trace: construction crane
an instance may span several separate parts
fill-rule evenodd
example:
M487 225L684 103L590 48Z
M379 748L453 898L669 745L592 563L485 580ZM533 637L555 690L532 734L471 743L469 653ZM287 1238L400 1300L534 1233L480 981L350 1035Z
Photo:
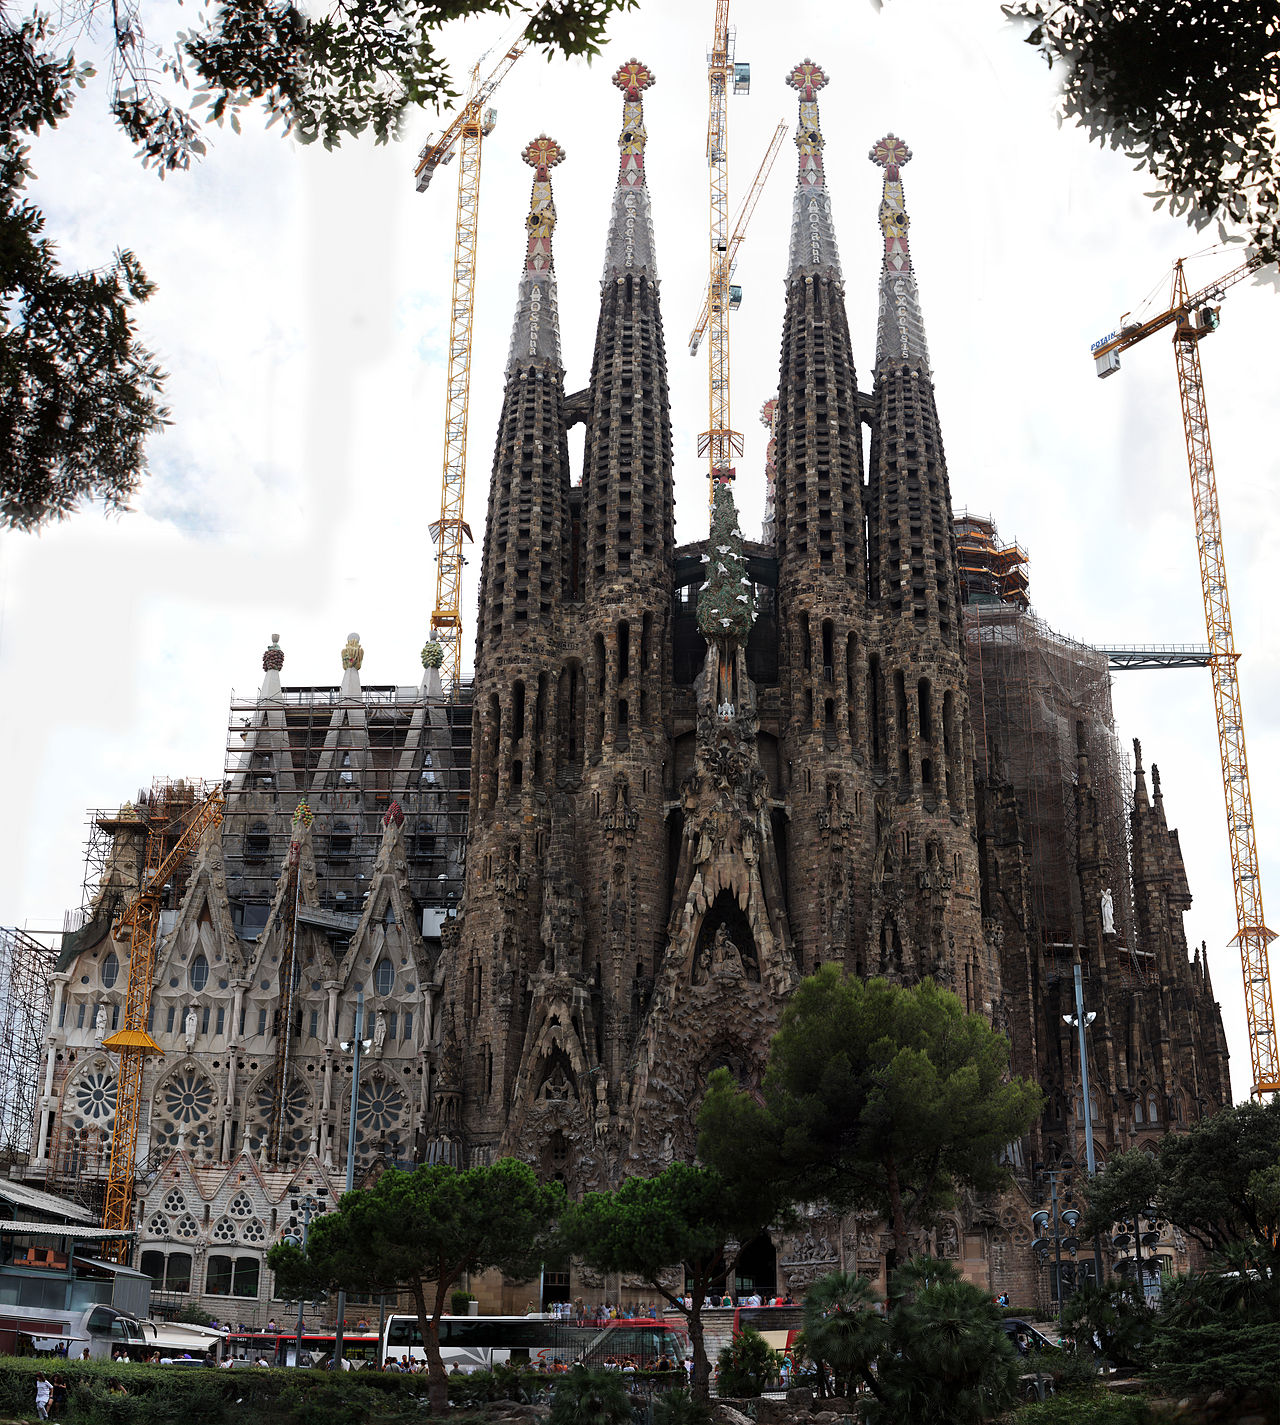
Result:
M129 938L129 970L123 1028L102 1041L102 1047L119 1055L118 1085L102 1226L124 1232L131 1227L136 1167L136 1146L145 1055L161 1052L147 1029L161 910L165 890L209 827L221 824L225 799L221 788L214 788L203 800L190 805L174 827L167 813L168 795L153 800L147 836L145 867L140 890L118 919L111 934L116 941ZM125 1261L128 1241L123 1237L106 1247L114 1261Z
M1146 322L1125 324L1092 345L1097 375L1107 378L1120 368L1119 353L1171 325L1189 466L1225 798L1237 920L1236 940L1241 954L1253 1078L1252 1093L1259 1098L1280 1091L1280 1062L1268 964L1268 943L1275 937L1265 924L1246 752L1244 728L1217 493L1199 348L1200 341L1219 326L1219 304L1228 289L1266 264L1266 258L1255 255L1206 287L1190 294L1181 258L1175 265L1169 308Z
M734 61L734 35L728 26L729 0L716 0L715 32L708 58L709 95L707 149L710 177L710 239L708 296L709 356L709 429L698 438L698 454L709 458L710 497L713 503L717 479L733 480L732 458L743 452L743 437L730 426L730 374L728 324L729 282L727 200L727 101L731 86L735 94L749 92L750 72L748 64Z
M735 219L732 234L728 241L725 260L727 281L731 280L736 267L737 254L786 133L786 123L780 123L775 131L749 191ZM709 280L700 314L689 340L690 355L696 355L708 325L710 313L711 285ZM736 311L741 302L741 287L730 285L728 289L728 311Z
M464 542L474 539L464 516L467 431L478 232L478 212L482 141L496 125L496 113L487 103L503 79L532 42L526 29L481 81L479 60L472 70L470 91L462 108L439 137L429 137L415 167L416 191L425 192L437 168L459 157L445 416L445 429L440 518L428 527L437 549L436 597L430 623L430 638L443 649L441 675L446 691L452 694L459 684L461 665L461 590Z

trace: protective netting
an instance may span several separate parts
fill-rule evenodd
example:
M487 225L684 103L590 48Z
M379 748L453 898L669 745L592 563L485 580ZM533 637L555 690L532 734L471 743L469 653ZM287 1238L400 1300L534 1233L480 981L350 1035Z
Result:
M1022 812L1028 846L1033 913L1046 956L1071 960L1085 939L1078 866L1077 788L1080 747L1086 754L1103 837L1110 857L1116 931L1129 973L1142 977L1135 946L1130 853L1131 765L1115 733L1107 655L1056 633L1033 614L1003 603L972 603L963 609L977 770L987 781L1012 783Z

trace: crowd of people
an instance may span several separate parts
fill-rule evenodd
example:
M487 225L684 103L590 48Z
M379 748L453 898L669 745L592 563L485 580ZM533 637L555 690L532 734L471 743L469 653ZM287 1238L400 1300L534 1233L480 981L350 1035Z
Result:
M555 1314L580 1325L615 1320L642 1320L659 1318L664 1307L655 1300L645 1303L616 1303L605 1301L598 1304L586 1303L581 1297L572 1302L554 1303L549 1309ZM773 1306L778 1307L795 1305L792 1295L764 1297L756 1291L736 1298L729 1294L709 1294L703 1297L702 1309ZM679 1299L686 1310L693 1308L693 1297L686 1295ZM528 1314L535 1314L531 1303Z

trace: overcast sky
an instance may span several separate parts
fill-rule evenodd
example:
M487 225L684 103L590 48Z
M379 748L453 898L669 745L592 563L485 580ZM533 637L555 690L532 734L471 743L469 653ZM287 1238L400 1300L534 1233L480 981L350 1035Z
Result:
M415 194L413 162L435 116L414 116L399 144L352 143L335 155L285 142L274 132L214 133L208 157L190 173L157 182L108 122L102 82L94 82L64 126L36 144L33 192L68 265L89 268L130 246L159 287L139 323L168 372L173 425L150 445L153 473L125 518L86 512L38 537L0 535L0 729L10 764L0 846L0 922L49 930L79 901L86 808L116 806L157 775L221 777L230 691L253 694L270 633L281 634L287 684L337 683L346 633L361 633L366 683L415 683L435 589L428 524L438 513L456 166ZM794 130L797 100L783 76L806 56L829 72L820 112L853 337L864 386L874 355L881 171L866 159L872 142L892 130L912 147L903 179L955 507L986 513L1030 551L1033 603L1051 626L1089 642L1203 642L1203 618L1173 356L1162 336L1126 354L1119 377L1096 380L1088 346L1149 297L1164 303L1172 261L1211 242L1151 206L1149 178L1054 122L1055 80L1003 20L997 0L891 0L879 14L867 0L733 0L738 58L752 64L751 95L730 100L731 213L781 119ZM634 55L657 75L644 106L677 459L677 540L705 533L705 474L694 447L707 422L705 357L686 353L706 276L705 59L715 7L710 0L642 0L593 64L525 55L497 93L498 126L484 147L467 514L480 539L531 177L519 150L544 131L568 154L554 174L561 329L568 390L587 384L621 108L611 72ZM1247 283L1232 291L1203 357L1219 479L1264 885L1280 919L1280 813L1271 792L1280 769L1280 636L1273 607L1280 525L1275 294ZM1247 1094L1250 1075L1213 709L1207 670L1116 675L1117 729L1162 767L1169 821L1180 829L1195 901L1187 937L1205 941L1232 1048L1236 1097ZM744 304L732 320L733 422L747 437L736 490L748 537L759 532L765 435L757 412L776 387L795 150L786 142L738 264ZM510 28L497 21L453 26L443 47L461 72ZM1235 266L1239 250L1211 253L1189 268L1195 284ZM467 570L464 646L471 660L478 544Z

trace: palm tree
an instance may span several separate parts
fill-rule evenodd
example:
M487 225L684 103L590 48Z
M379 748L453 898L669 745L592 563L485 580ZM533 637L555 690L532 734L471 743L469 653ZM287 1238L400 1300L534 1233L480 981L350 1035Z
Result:
M868 1425L973 1425L992 1419L1015 1399L1019 1370L1017 1355L1002 1327L1001 1313L980 1289L962 1280L934 1281L916 1293L914 1300L901 1299L891 1314L888 1348L879 1361L877 1396L867 1413Z
M860 1379L874 1392L878 1389L871 1367L884 1348L887 1337L887 1322L875 1309L879 1300L869 1279L853 1273L834 1272L818 1280L806 1295L804 1306L806 1345L814 1359L832 1370L837 1395L850 1397Z
M581 1367L576 1367L557 1380L553 1396L549 1425L628 1425L632 1412L632 1403L621 1372L608 1369L587 1370Z

